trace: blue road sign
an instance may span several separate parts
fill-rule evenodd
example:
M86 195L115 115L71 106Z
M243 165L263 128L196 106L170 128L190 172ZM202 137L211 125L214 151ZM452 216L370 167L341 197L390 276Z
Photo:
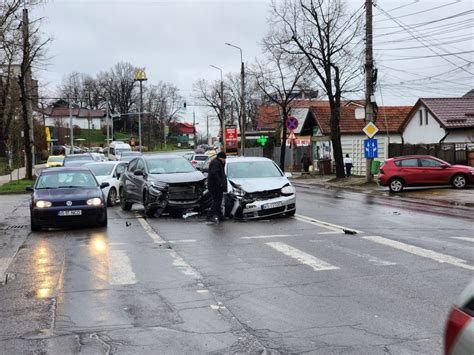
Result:
M377 139L365 139L364 142L364 154L365 158L378 158L378 143Z
M287 118L286 123L287 128L292 131L296 129L297 128L299 123L296 117L292 116L291 116Z

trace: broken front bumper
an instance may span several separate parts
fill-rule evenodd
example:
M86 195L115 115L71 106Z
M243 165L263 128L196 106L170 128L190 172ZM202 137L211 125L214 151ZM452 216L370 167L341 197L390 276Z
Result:
M263 200L256 200L248 199L244 196L239 196L231 193L226 195L226 214L235 218L248 219L255 219L286 214L294 213L296 206L296 195L294 194L287 196L281 196L274 198Z

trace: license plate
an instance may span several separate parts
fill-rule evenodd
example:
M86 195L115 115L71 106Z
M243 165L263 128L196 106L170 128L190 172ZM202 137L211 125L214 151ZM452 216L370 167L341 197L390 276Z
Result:
M262 205L262 209L268 209L280 207L284 204L280 201L276 202L275 202Z
M82 215L82 210L63 210L65 211L60 211L58 212L58 216L77 216Z

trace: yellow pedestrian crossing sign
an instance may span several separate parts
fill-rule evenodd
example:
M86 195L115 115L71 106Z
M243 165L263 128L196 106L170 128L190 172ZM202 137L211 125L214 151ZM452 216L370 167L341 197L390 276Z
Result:
M372 122L370 122L363 128L363 132L370 138L373 138L375 135L379 130L376 125Z
M139 69L135 71L134 81L146 81L147 79L145 71L143 69Z

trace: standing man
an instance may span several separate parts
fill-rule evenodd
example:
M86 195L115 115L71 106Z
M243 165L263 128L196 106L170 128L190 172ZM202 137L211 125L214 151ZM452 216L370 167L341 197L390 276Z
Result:
M351 171L353 164L352 158L350 158L349 154L346 154L345 158L344 159L344 163L346 172L346 176L349 177L351 176Z
M308 173L309 171L309 167L311 164L311 160L305 152L301 160L302 166L303 164L304 173Z
M208 189L211 195L212 203L207 215L207 219L208 221L217 223L224 220L224 217L222 211L222 207L223 193L227 191L227 181L224 168L225 167L226 155L224 152L219 152L216 157L216 158L212 160L209 166L208 176L207 180L208 184Z

